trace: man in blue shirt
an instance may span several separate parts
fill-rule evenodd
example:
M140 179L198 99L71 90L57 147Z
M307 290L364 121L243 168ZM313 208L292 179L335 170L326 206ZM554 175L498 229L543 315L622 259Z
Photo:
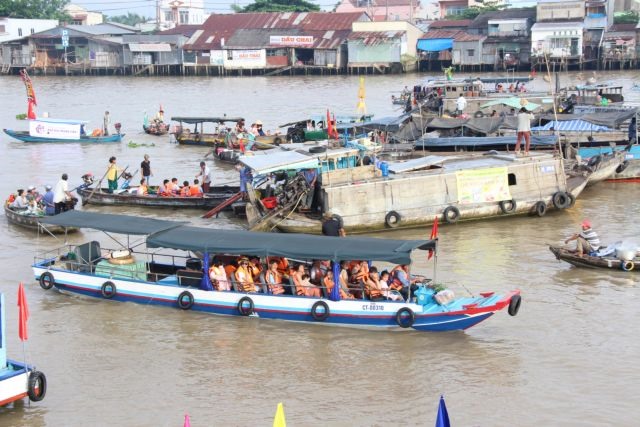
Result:
M306 198L305 205L303 208L307 210L311 210L312 204L314 199L316 182L317 182L317 173L316 169L306 169L303 174L306 181L309 186L309 190Z
M42 199L44 206L46 215L54 215L55 213L54 194L50 185L46 185L45 188L46 191Z

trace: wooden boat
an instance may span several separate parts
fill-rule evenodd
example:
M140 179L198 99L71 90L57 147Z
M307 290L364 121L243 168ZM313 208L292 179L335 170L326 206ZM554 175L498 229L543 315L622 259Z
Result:
M75 232L79 229L71 227L67 228L52 226L45 226L40 222L46 216L42 215L30 215L26 214L26 211L15 210L5 203L4 208L5 216L8 222L15 225L43 233L60 234L64 234L65 232Z
M167 134L169 131L170 125L166 123L154 124L156 123L149 125L143 125L143 129L145 133L152 135L159 136Z
M133 194L127 191L112 193L106 188L102 188L93 192L94 187L77 188L77 192L83 200L84 203L99 205L143 206L146 207L160 207L183 208L191 209L202 208L210 209L217 206L239 191L239 187L233 186L212 186L207 194L200 197L164 197L153 194L147 195L141 195ZM231 210L231 205L226 209Z
M30 365L14 360L8 359L6 351L7 347L6 331L5 324L5 297L3 292L0 296L0 407L15 401L28 397L30 401L37 402L45 398L47 383L45 374L37 370L35 366ZM14 308L14 303L8 305Z
M577 150L580 156L588 161L599 158L597 156L609 155L613 150L624 153L624 159L620 165L616 169L614 174L605 179L609 181L640 182L640 145L636 144L630 145L620 145L613 147L582 147Z
M240 117L189 117L177 116L170 119L179 123L174 134L177 143L183 145L207 146L211 147L225 144L227 140L227 136L232 133L233 128L224 126L227 122L234 123L245 120ZM212 124L216 127L211 131L204 132L205 124ZM193 130L185 127L185 125L195 125Z
M233 291L216 291L209 280L209 255L217 254L254 256L262 260L272 256L303 260L317 259L330 260L336 270L341 260L365 259L377 263L410 264L413 250L436 250L436 240L398 240L352 237L343 238L319 236L260 233L246 231L191 227L174 222L144 218L73 211L50 219L48 223L63 226L75 226L82 224L104 232L146 236L146 246L153 252L137 251L128 255L132 260L130 264L114 265L113 251L103 249L97 241L67 246L51 251L37 254L32 268L34 276L44 290L55 286L58 290L107 300L128 301L224 315L246 317L256 321L261 318L384 330L404 330L433 331L463 330L475 325L507 307L511 315L517 314L521 301L519 290L498 294L490 292L467 298L457 298L441 306L434 298L434 291L425 283L410 293L408 301L371 301L364 299L341 299L337 286L323 298L284 294L274 295L264 283L259 283L256 292L242 292L232 277ZM178 256L175 250L203 254L203 260ZM162 256L165 249L171 256Z
M92 136L84 135L76 139L51 138L34 136L30 135L30 133L26 131L15 131L8 129L3 129L6 134L23 142L38 143L67 143L71 142L82 143L114 143L121 142L125 134L114 134L107 136L94 137Z
M610 255L611 256L594 256L585 254L581 257L579 256L573 251L566 248L550 245L549 248L551 252L555 255L557 259L568 263L577 267L592 268L603 268L624 271L628 272L633 271L637 272L640 271L640 258L636 255L632 260L623 260Z

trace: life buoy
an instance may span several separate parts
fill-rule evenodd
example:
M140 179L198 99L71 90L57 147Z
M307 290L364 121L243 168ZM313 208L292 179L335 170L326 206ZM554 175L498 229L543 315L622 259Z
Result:
M46 290L50 289L55 285L55 281L53 275L49 272L45 272L40 275L39 280L40 287Z
M177 304L179 308L183 310L187 310L191 308L193 306L194 302L194 298L192 294L188 291L184 291L178 296L177 300Z
M480 118L484 117L484 113L481 111L479 110L475 112L474 115L475 118Z
M621 264L621 269L624 271L631 271L633 270L635 266L633 261L622 261Z
M521 296L519 295L513 295L510 300L508 311L509 315L514 316L516 316L520 308L521 302Z
M111 281L107 281L102 284L101 289L101 294L104 298L108 299L112 298L116 295L117 291L116 285L112 282Z
M515 199L510 199L512 200L504 200L499 202L499 206L502 212L502 213L506 214L514 212L516 209L516 203Z
M396 314L396 321L398 325L403 328L408 328L414 325L415 319L415 314L411 309L407 307L403 307L398 310Z
M254 310L254 305L253 300L249 297L245 296L240 299L238 303L237 308L239 312L242 316L248 316L252 314Z
M401 221L401 217L400 214L395 211L391 211L386 214L385 219L385 223L387 227L392 228L397 228Z
M533 213L538 216L541 217L545 215L546 213L547 208L547 204L546 203L542 201L537 201L533 207Z
M460 212L458 208L454 206L448 206L443 212L443 216L445 221L450 224L456 223L458 220L460 216Z
M27 393L30 400L36 402L41 401L45 396L47 388L47 382L44 373L35 370L30 373L28 384L28 388Z
M555 208L558 209L564 209L568 207L570 202L570 200L568 196L568 193L564 192L557 192L553 195L552 200L552 202Z
M323 321L327 319L330 315L330 310L328 304L324 301L318 301L314 303L311 309L311 315L315 321ZM318 312L318 310L320 307L322 311Z

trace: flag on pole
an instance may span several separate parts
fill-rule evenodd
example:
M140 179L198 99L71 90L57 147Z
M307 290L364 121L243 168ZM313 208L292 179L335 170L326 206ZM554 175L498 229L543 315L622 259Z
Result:
M433 224L431 233L430 238L430 239L435 240L438 236L438 217L436 216ZM433 249L429 249L428 254L428 261L432 258L434 254L434 250Z
M283 408L282 402L278 403L277 409L273 422L273 427L286 427L286 423L285 416Z
M188 414L185 414L184 426L182 427L191 427L190 422L190 418Z
M24 342L28 339L27 325L27 321L29 317L29 312L23 285L20 281L18 292L19 321L19 336L20 340Z
M439 404L436 422L435 427L450 427L450 423L448 413L445 402L443 396L441 396Z

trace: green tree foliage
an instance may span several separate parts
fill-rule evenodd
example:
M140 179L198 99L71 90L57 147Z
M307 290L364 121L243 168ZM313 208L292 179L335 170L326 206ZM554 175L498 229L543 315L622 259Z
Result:
M121 15L108 17L108 21L127 25L134 26L138 24L148 22L149 18L133 13L129 12L125 15Z
M614 24L637 24L640 19L640 14L635 11L626 11L622 12L614 14Z
M64 21L69 20L69 16L63 10L70 0L0 0L0 16L4 16L13 18L34 19L56 19Z
M255 2L244 7L241 7L236 5L232 5L233 10L238 13L257 12L313 12L321 10L319 6L304 0L256 0Z
M466 9L460 14L456 15L447 15L445 19L458 20L471 19L475 19L479 15L483 13L503 10L507 5L489 2L485 2L484 6L473 6Z

